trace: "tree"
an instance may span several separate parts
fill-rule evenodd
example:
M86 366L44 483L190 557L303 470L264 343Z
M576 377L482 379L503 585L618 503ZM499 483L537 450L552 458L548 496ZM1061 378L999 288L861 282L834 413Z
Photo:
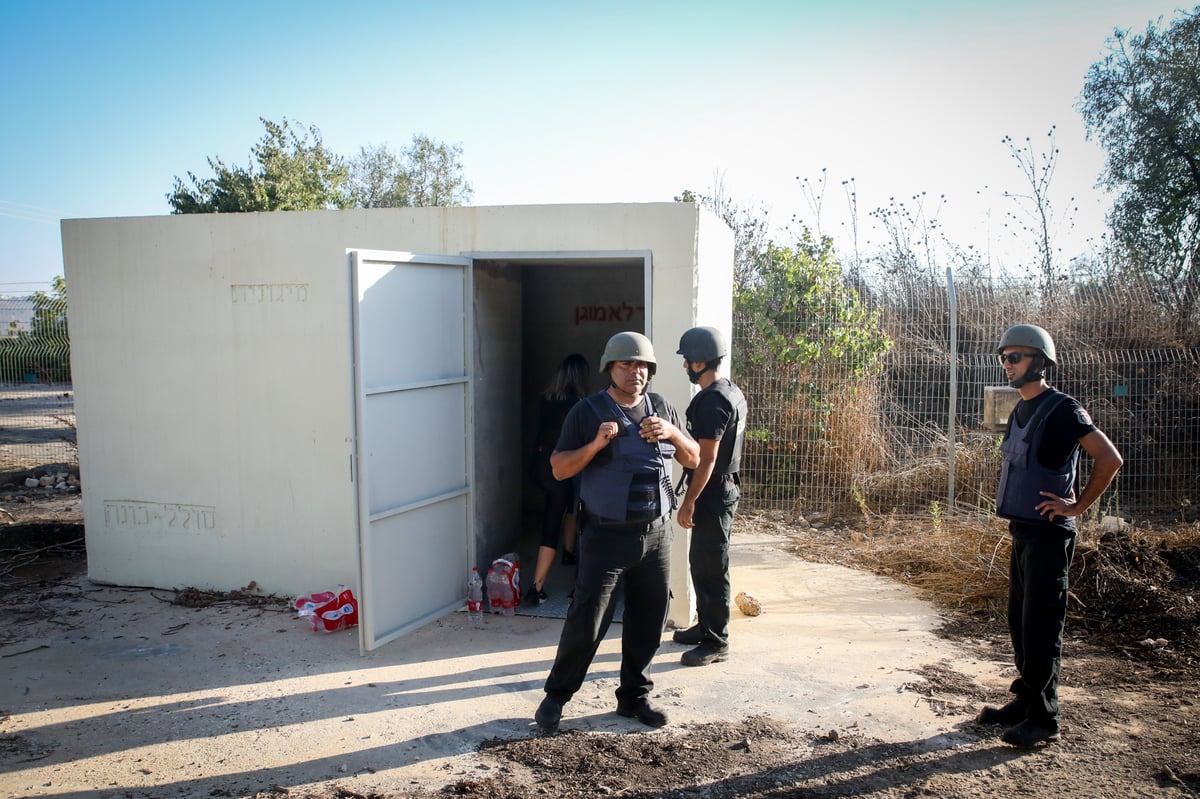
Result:
M362 147L359 153L349 164L348 202L350 206L365 208L400 207L409 206L409 179L402 158L385 146L375 147Z
M39 291L32 294L33 308L30 335L34 338L48 340L68 340L67 305L67 288L64 276L56 276L52 282L50 293Z
M6 336L0 338L0 378L12 381L26 381L32 378L50 382L69 382L71 378L70 367L70 348L67 319L67 288L65 278L57 275L53 281L49 292L38 291L29 296L34 310L29 331L19 330L15 324L11 325Z
M289 210L308 210L343 207L349 171L342 159L325 148L318 128L312 126L297 134L286 118L280 124L260 117L266 129L264 137L251 148L251 163L246 167L226 165L220 158L208 158L208 163L215 173L214 177L201 179L189 170L190 187L176 176L173 190L167 197L174 213L220 213Z
M1060 222L1070 228L1075 208L1070 206L1065 220L1058 216L1050 197L1050 190L1060 151L1056 144L1056 126L1052 126L1047 134L1048 144L1046 151L1036 154L1032 140L1027 136L1019 146L1010 135L1002 139L1029 186L1028 195L1005 191L1004 196L1015 201L1023 210L1024 219L1012 213L1008 214L1016 227L1034 236L1038 257L1038 264L1044 296L1048 298L1055 296L1053 289L1055 281L1067 277L1055 258L1054 235Z
M791 492L814 474L845 486L848 497L858 476L877 467L886 454L878 407L883 361L893 343L882 328L879 312L868 309L855 289L848 285L830 239L803 228L792 246L777 246L771 239L765 213L742 208L727 198L719 180L711 198L685 190L675 201L698 203L720 216L734 231L733 368L737 381L747 395L767 399L751 407L747 438L747 457L763 457L770 473L759 477L766 492Z
M748 332L744 339L734 342L741 362L774 369L789 365L809 366L819 359L831 357L843 365L849 377L876 376L891 342L879 325L879 313L868 309L855 289L848 286L830 236L815 237L809 229L802 228L793 246L778 246L771 240L765 213L741 207L727 196L719 179L710 197L685 189L674 201L697 203L715 213L733 229L735 270L733 292L735 327L743 324Z
M366 208L424 206L459 206L472 198L473 190L464 177L461 160L462 150L460 145L450 146L420 134L414 135L411 146L396 154L385 146L361 148L358 156L351 160L347 198L347 205Z
M461 145L450 146L419 134L414 136L411 146L396 153L385 146L361 148L358 155L348 161L326 149L317 126L295 130L286 118L279 124L260 117L267 132L252 148L249 166L226 165L220 158L207 158L215 176L203 179L188 171L189 185L176 176L173 190L167 197L173 213L223 213L259 211L461 205L472 197L472 189L463 176Z
M857 291L847 285L829 237L816 238L806 229L790 248L768 243L753 280L734 294L734 352L739 384L748 395L767 399L758 410L752 409L747 434L747 453L764 456L771 471L762 479L766 490L789 492L816 479L841 488L837 501L848 504L863 476L880 468L887 458L887 437L882 425L883 360L893 343L882 327L880 313L865 307Z
M405 151L408 163L410 206L442 206L459 205L471 198L473 191L469 183L464 180L461 162L462 149L460 145L449 146L422 135L414 135L410 148Z
M892 342L880 325L880 312L866 307L856 290L847 286L830 237L815 238L805 229L793 247L781 247L769 242L760 270L751 284L734 292L734 314L748 326L742 354L748 363L774 370L796 367L807 369L826 362L835 363L844 378L873 378L879 375Z
M1164 29L1161 18L1140 35L1118 29L1108 41L1109 53L1089 68L1078 105L1090 137L1096 137L1108 153L1100 184L1118 193L1108 219L1116 243L1137 267L1151 272L1170 303L1179 329L1183 331L1200 298L1200 263L1197 250L1200 245L1200 23L1200 8L1184 13Z

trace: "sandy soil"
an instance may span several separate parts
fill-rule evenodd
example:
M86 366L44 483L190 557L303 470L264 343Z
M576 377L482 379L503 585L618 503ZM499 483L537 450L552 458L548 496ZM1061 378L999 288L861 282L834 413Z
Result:
M1004 633L997 621L951 619L894 582L842 566L807 562L790 554L806 533L746 523L734 535L734 590L747 590L764 603L762 617L734 616L732 660L698 670L678 666L680 647L666 640L657 660L654 701L671 714L671 725L655 732L614 714L619 625L602 646L585 689L567 706L562 733L540 736L530 722L562 622L545 619L492 617L478 630L456 613L366 657L359 656L354 632L317 635L274 598L119 588L91 584L85 577L79 524L60 508L47 515L5 501L18 512L0 534L0 592L7 619L0 631L0 797L432 797L642 797L1183 796L1200 795L1200 728L1196 653L1094 644L1078 634L1069 643L1063 678L1064 740L1027 753L1000 744L998 730L971 721L983 701L1000 703L1012 674Z

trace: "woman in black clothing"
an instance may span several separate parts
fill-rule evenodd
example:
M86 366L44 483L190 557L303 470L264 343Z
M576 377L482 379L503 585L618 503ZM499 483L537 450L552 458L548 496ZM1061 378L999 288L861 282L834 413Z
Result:
M536 605L547 598L543 588L556 554L561 533L563 545L563 562L568 565L575 564L576 520L574 511L576 490L574 479L559 481L554 479L549 459L557 442L563 421L574 404L587 394L588 363L582 355L574 353L564 359L551 383L544 391L540 401L537 439L535 443L536 472L539 483L546 492L545 512L543 516L542 532L533 582L526 596L526 604Z

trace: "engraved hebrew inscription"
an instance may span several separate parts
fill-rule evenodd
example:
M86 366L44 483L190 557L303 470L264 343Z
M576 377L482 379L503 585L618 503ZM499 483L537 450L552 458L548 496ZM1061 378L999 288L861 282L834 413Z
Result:
M307 303L309 284L303 283L278 284L273 283L261 284L231 284L232 304L284 304Z
M216 530L216 507L175 503L162 503L131 500L105 500L104 505L105 529L135 532L190 532Z

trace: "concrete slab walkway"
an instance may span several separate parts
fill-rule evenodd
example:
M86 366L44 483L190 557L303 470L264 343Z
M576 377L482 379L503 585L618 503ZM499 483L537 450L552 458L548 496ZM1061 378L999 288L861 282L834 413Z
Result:
M316 635L302 619L234 604L192 610L168 604L169 593L95 586L82 579L55 592L55 618L0 637L0 733L0 797L100 797L153 788L157 795L206 796L216 789L252 792L274 785L296 787L335 779L361 793L414 784L435 787L477 772L476 747L485 740L537 734L532 720L563 622L555 618L489 616L481 628L473 628L462 613L449 615L363 658L354 631ZM922 666L946 663L1000 686L1002 664L976 662L933 632L939 621L932 609L901 585L842 567L806 563L782 551L783 539L767 534L736 534L732 547L734 592L746 591L761 601L765 612L754 619L733 611L731 660L703 668L684 668L668 631L655 662L654 701L668 712L672 723L658 735L687 724L764 714L822 734L845 729L897 743L952 736L957 719L938 717L918 693L906 689ZM621 625L613 625L581 693L565 708L562 728L621 734L646 731L638 722L614 715Z

